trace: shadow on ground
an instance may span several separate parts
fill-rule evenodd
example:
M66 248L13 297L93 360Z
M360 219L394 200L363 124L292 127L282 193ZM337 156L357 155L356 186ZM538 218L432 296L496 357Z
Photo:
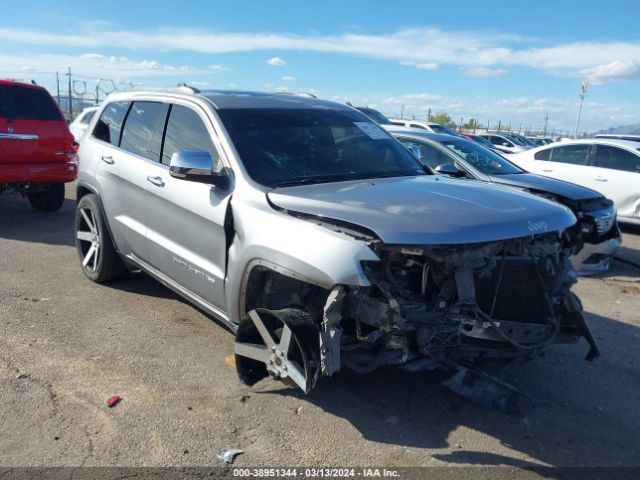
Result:
M5 192L0 195L0 237L13 240L48 244L74 246L73 229L75 202L67 196L61 209L55 212L38 212L33 209L26 198L14 193Z
M430 449L455 448L454 452L437 454L432 456L449 463L528 466L540 462L553 466L598 465L638 465L640 461L640 415L637 407L640 401L640 327L587 313L587 319L603 351L602 357L590 363L584 360L588 348L583 339L576 345L559 345L549 348L545 356L538 358L516 370L514 383L533 400L517 414L508 415L480 407L454 394L440 384L444 375L429 373L406 373L394 368L383 368L364 376L345 371L332 378L323 378L307 397L291 389L263 392L270 394L294 395L350 422L368 440L385 444ZM485 435L497 439L504 448L519 451L536 462L532 463L501 454L467 450L465 435ZM460 428L472 430L465 434Z

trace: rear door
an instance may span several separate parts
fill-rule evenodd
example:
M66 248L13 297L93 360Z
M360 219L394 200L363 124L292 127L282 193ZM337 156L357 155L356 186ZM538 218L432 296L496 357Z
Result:
M44 89L40 87L8 83L1 83L0 88L0 164L25 164L63 162L67 161L65 154L69 149L72 139L65 120L50 94Z
M557 146L552 148L540 150L534 154L534 160L522 165L533 173L534 173L582 185L593 189L602 193L601 190L602 184L595 179L594 168L590 164L590 154L592 146L590 143L581 143Z
M169 105L159 102L136 101L131 104L127 102L115 102L106 106L95 126L93 135L102 141L102 149L96 172L96 177L100 183L101 197L115 241L121 253L125 255L133 255L139 259L148 260L148 254L146 246L147 212L145 206L150 200L147 185L152 163L159 160L162 134Z
M154 163L149 174L154 179L145 186L150 194L145 206L147 214L147 242L149 254L149 263L173 280L223 312L227 310L224 297L224 282L226 266L226 246L225 219L232 189L222 190L211 185L174 178L169 175L169 165L173 153L188 150L200 150L210 152L216 169L220 170L223 166L216 145L214 132L205 112L196 105L173 104L171 108L166 126L160 163Z
M620 216L629 217L633 216L640 204L640 155L617 146L594 144L595 154L595 165L592 169L594 181L599 184L599 191L613 200Z

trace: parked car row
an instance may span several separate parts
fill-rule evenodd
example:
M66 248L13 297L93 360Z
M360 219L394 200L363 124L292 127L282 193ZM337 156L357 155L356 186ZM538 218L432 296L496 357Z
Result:
M499 377L503 367L528 359L549 345L587 339L590 360L600 353L582 315L580 302L570 289L576 278L570 261L577 239L590 220L575 220L593 202L612 212L610 203L593 192L556 182L561 188L516 178L526 174L497 156L497 162L514 170L508 188L482 168L495 168L476 151L464 153L472 142L453 136L463 144L456 156L468 163L469 180L436 174L384 129L356 108L304 96L242 92L201 91L184 87L174 92L138 91L110 95L91 120L80 144L75 235L81 267L88 278L99 283L121 278L131 270L143 270L227 325L236 335L235 349L237 372L244 383L252 384L267 376L290 381L308 393L320 377L333 375L345 368L364 373L388 364L412 371L440 369L450 373L445 386L487 406L508 409L519 394ZM433 148L444 157L451 148L440 143ZM490 177L486 183L469 179L474 175ZM553 197L534 190L545 188Z

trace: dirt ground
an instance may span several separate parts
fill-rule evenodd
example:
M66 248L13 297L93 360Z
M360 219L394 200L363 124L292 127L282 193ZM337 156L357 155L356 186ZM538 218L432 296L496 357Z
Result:
M72 225L74 202L71 186L63 210L53 214L36 213L18 196L0 195L0 466L118 466L219 465L215 454L222 448L239 448L246 452L237 458L235 465L281 466L286 465L329 466L515 465L588 466L639 465L640 446L640 271L619 262L602 278L582 278L574 288L583 301L587 319L601 347L602 357L586 363L587 343L549 348L545 356L523 366L517 373L516 384L534 400L521 414L507 415L479 407L446 390L434 373L404 373L389 367L364 376L345 372L333 378L323 378L308 397L268 379L249 389L238 381L232 362L233 336L226 329L144 274L133 274L129 279L107 285L95 285L83 277L73 243ZM625 229L622 257L640 263L640 229ZM115 393L124 399L113 408L106 408L105 401Z

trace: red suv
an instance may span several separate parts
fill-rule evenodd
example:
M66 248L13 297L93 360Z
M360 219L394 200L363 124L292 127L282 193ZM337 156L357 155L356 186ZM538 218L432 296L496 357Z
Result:
M63 115L57 104L45 88L34 84L22 83L9 80L0 80L0 193L6 190L18 191L27 197L34 208L39 211L53 211L59 209L64 201L64 183L74 181L77 173L76 144Z

